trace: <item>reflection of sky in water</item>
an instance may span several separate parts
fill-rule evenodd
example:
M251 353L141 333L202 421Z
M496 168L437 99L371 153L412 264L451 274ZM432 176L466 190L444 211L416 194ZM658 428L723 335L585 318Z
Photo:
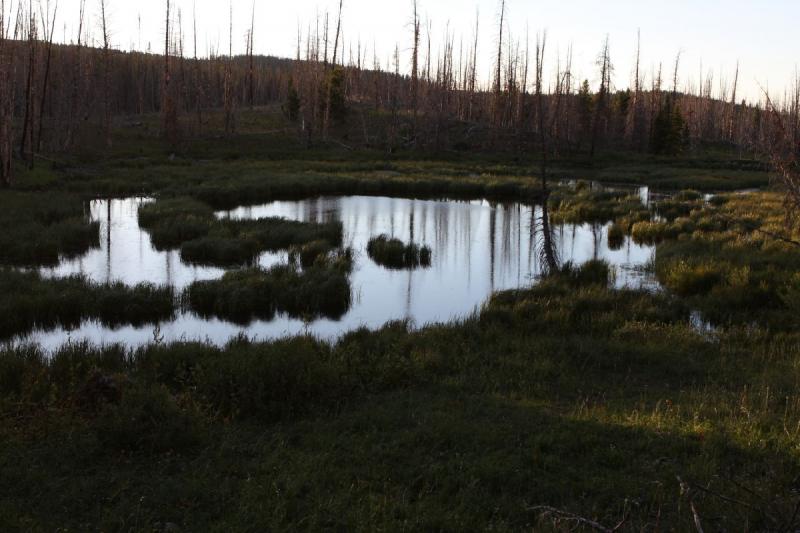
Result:
M519 204L491 204L487 202L430 201L368 197L328 197L236 209L217 216L244 219L277 216L304 221L341 220L345 233L345 244L356 251L356 264L351 278L354 302L350 312L339 321L321 320L308 324L283 317L242 327L217 320L202 320L188 312L160 327L164 340L209 340L220 345L239 333L262 339L307 332L329 339L362 326L377 328L391 320L410 319L417 325L446 321L467 315L479 308L494 291L529 286L540 273L541 209ZM178 251L158 252L153 249L148 234L138 228L137 209L144 200L94 201L91 206L92 217L101 223L101 246L78 259L66 260L56 268L41 270L46 275L59 277L78 273L98 282L121 280L129 284L148 282L172 285L181 290L196 280L218 279L225 271L216 268L196 267L181 263ZM627 241L619 251L608 250L606 225L556 226L554 238L560 260L580 264L593 258L604 259L616 267L617 286L654 287L654 279L642 272L641 267L650 261L655 250ZM433 268L413 271L390 271L377 266L366 255L367 240L382 233L430 246L433 251ZM32 334L29 339L51 349L69 339L105 343L120 342L137 345L153 341L153 327L109 329L88 321L75 331L57 330ZM286 253L261 255L258 263L266 267L286 260Z

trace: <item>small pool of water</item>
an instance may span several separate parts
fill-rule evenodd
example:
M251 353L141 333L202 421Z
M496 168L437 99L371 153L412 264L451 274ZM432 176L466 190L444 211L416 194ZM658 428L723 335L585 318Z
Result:
M186 311L173 320L159 325L158 333L152 327L110 329L90 320L73 330L36 331L17 341L35 342L50 350L68 341L87 340L96 344L121 343L136 346L152 342L155 334L167 342L179 340L204 340L220 345L241 334L262 340L304 333L332 339L360 327L378 328L392 320L411 320L416 326L453 320L473 313L496 291L530 286L542 272L540 253L542 243L541 208L517 203L496 204L485 201L430 201L376 197L324 197L300 201L278 202L217 213L220 218L249 219L278 216L300 221L342 221L345 243L355 251L355 264L351 279L354 300L351 309L340 321L320 320L308 323L281 316L270 322L256 321L245 327L218 320L206 320ZM134 198L122 200L99 200L91 203L91 216L101 224L101 246L78 258L64 261L55 268L40 269L45 276L60 277L79 273L96 282L120 281L131 285L142 282L171 285L180 291L195 281L216 279L224 275L225 269L192 266L181 261L179 251L159 252L153 248L149 235L138 227L138 207L149 199ZM608 225L559 225L554 228L554 241L559 260L581 264L592 259L605 259L615 268L617 287L658 288L655 278L643 268L654 258L654 247L637 245L628 238L620 250L609 250L607 237ZM383 234L429 246L433 250L432 268L410 271L390 271L375 264L365 253L369 238ZM287 261L287 252L261 254L257 263L266 267Z

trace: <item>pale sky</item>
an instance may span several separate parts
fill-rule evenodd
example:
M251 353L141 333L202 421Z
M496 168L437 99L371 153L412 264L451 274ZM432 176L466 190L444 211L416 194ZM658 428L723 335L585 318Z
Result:
M606 34L610 37L615 86L626 88L631 78L637 30L641 30L643 65L647 73L662 60L666 79L670 79L676 53L682 52L680 84L684 89L688 82L696 87L702 63L704 73L713 68L715 92L722 76L731 81L737 60L741 62L740 95L754 100L760 97L759 83L777 96L790 85L800 54L798 23L800 19L800 0L507 0L509 30L524 45L526 27L530 28L532 42L537 31L548 31L547 71L555 68L556 52L563 54L571 43L574 50L574 70L577 77L589 79L595 86L599 78L594 64ZM397 43L401 51L401 70L410 71L411 0L344 0L343 26L346 54L360 36L372 55L373 41L384 66ZM432 22L433 43L440 42L448 26L456 37L456 56L462 35L466 47L473 32L476 10L480 12L479 68L484 80L489 79L497 35L498 0L419 0L423 26L428 18ZM334 19L339 0L255 0L255 53L294 57L298 23L304 30L328 9ZM107 0L114 47L122 49L143 48L161 52L165 0ZM196 0L199 49L202 56L210 46L227 50L228 0ZM243 53L253 0L232 0L234 15L234 53ZM74 40L79 0L60 0L56 35L58 40ZM172 0L183 13L187 48L190 53L191 23L194 0ZM100 0L87 0L88 21L99 27L97 12Z

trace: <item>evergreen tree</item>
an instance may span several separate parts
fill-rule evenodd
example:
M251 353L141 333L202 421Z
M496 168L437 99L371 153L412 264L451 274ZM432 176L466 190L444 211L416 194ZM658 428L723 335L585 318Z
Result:
M286 106L286 112L289 118L292 122L296 122L298 120L300 111L301 103L299 95L294 85L293 78L290 77L288 83L288 94Z
M651 142L651 148L654 153L662 155L677 155L683 150L688 141L688 131L686 123L679 107L674 105L670 97L668 98L663 105L655 119L653 126L653 134Z

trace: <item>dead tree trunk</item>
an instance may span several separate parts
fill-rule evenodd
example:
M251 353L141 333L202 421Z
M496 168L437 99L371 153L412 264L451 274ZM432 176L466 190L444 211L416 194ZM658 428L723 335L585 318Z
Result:
M111 147L112 143L111 136L111 117L110 94L110 39L107 22L106 11L106 4L105 0L100 0L101 18L101 26L103 41L103 129L104 141L107 147Z
M19 36L20 26L19 16L14 25L13 35L11 31L11 19L6 19L5 0L0 0L0 186L9 187L13 182L13 155L14 149L13 142L13 134L15 87L14 81L16 72L15 53L13 49Z
M37 22L33 10L33 2L29 2L28 35L28 46L29 50L28 69L26 84L25 103L22 138L20 148L20 157L27 160L28 168L33 170L34 164L34 142L35 92L36 54L37 28Z
M502 70L503 48L503 44L505 20L505 0L501 0L500 11L498 37L498 45L496 61L496 70L494 83L495 103L495 123L499 124L503 107L502 102Z
M323 138L327 141L329 130L333 82L332 75L332 69L336 69L339 39L341 30L341 21L343 4L343 0L340 0L339 4L337 22L337 27L335 37L334 47L332 59L332 68L329 67L330 73L326 77L324 81L326 85L326 100L323 125Z
M413 122L412 141L416 146L418 123L418 104L419 82L418 76L419 64L420 28L420 22L417 9L418 7L417 0L413 0L413 50L412 55L411 90L411 94L413 117Z
M44 78L43 82L41 98L39 106L39 117L38 126L39 126L36 143L36 151L40 153L43 134L44 116L47 93L48 92L53 42L56 18L58 10L58 1L56 0L55 6L52 15L52 20L45 20L45 27L48 32L46 36L47 43L46 54ZM49 0L46 5L46 16L50 18ZM48 25L50 30L47 30Z

